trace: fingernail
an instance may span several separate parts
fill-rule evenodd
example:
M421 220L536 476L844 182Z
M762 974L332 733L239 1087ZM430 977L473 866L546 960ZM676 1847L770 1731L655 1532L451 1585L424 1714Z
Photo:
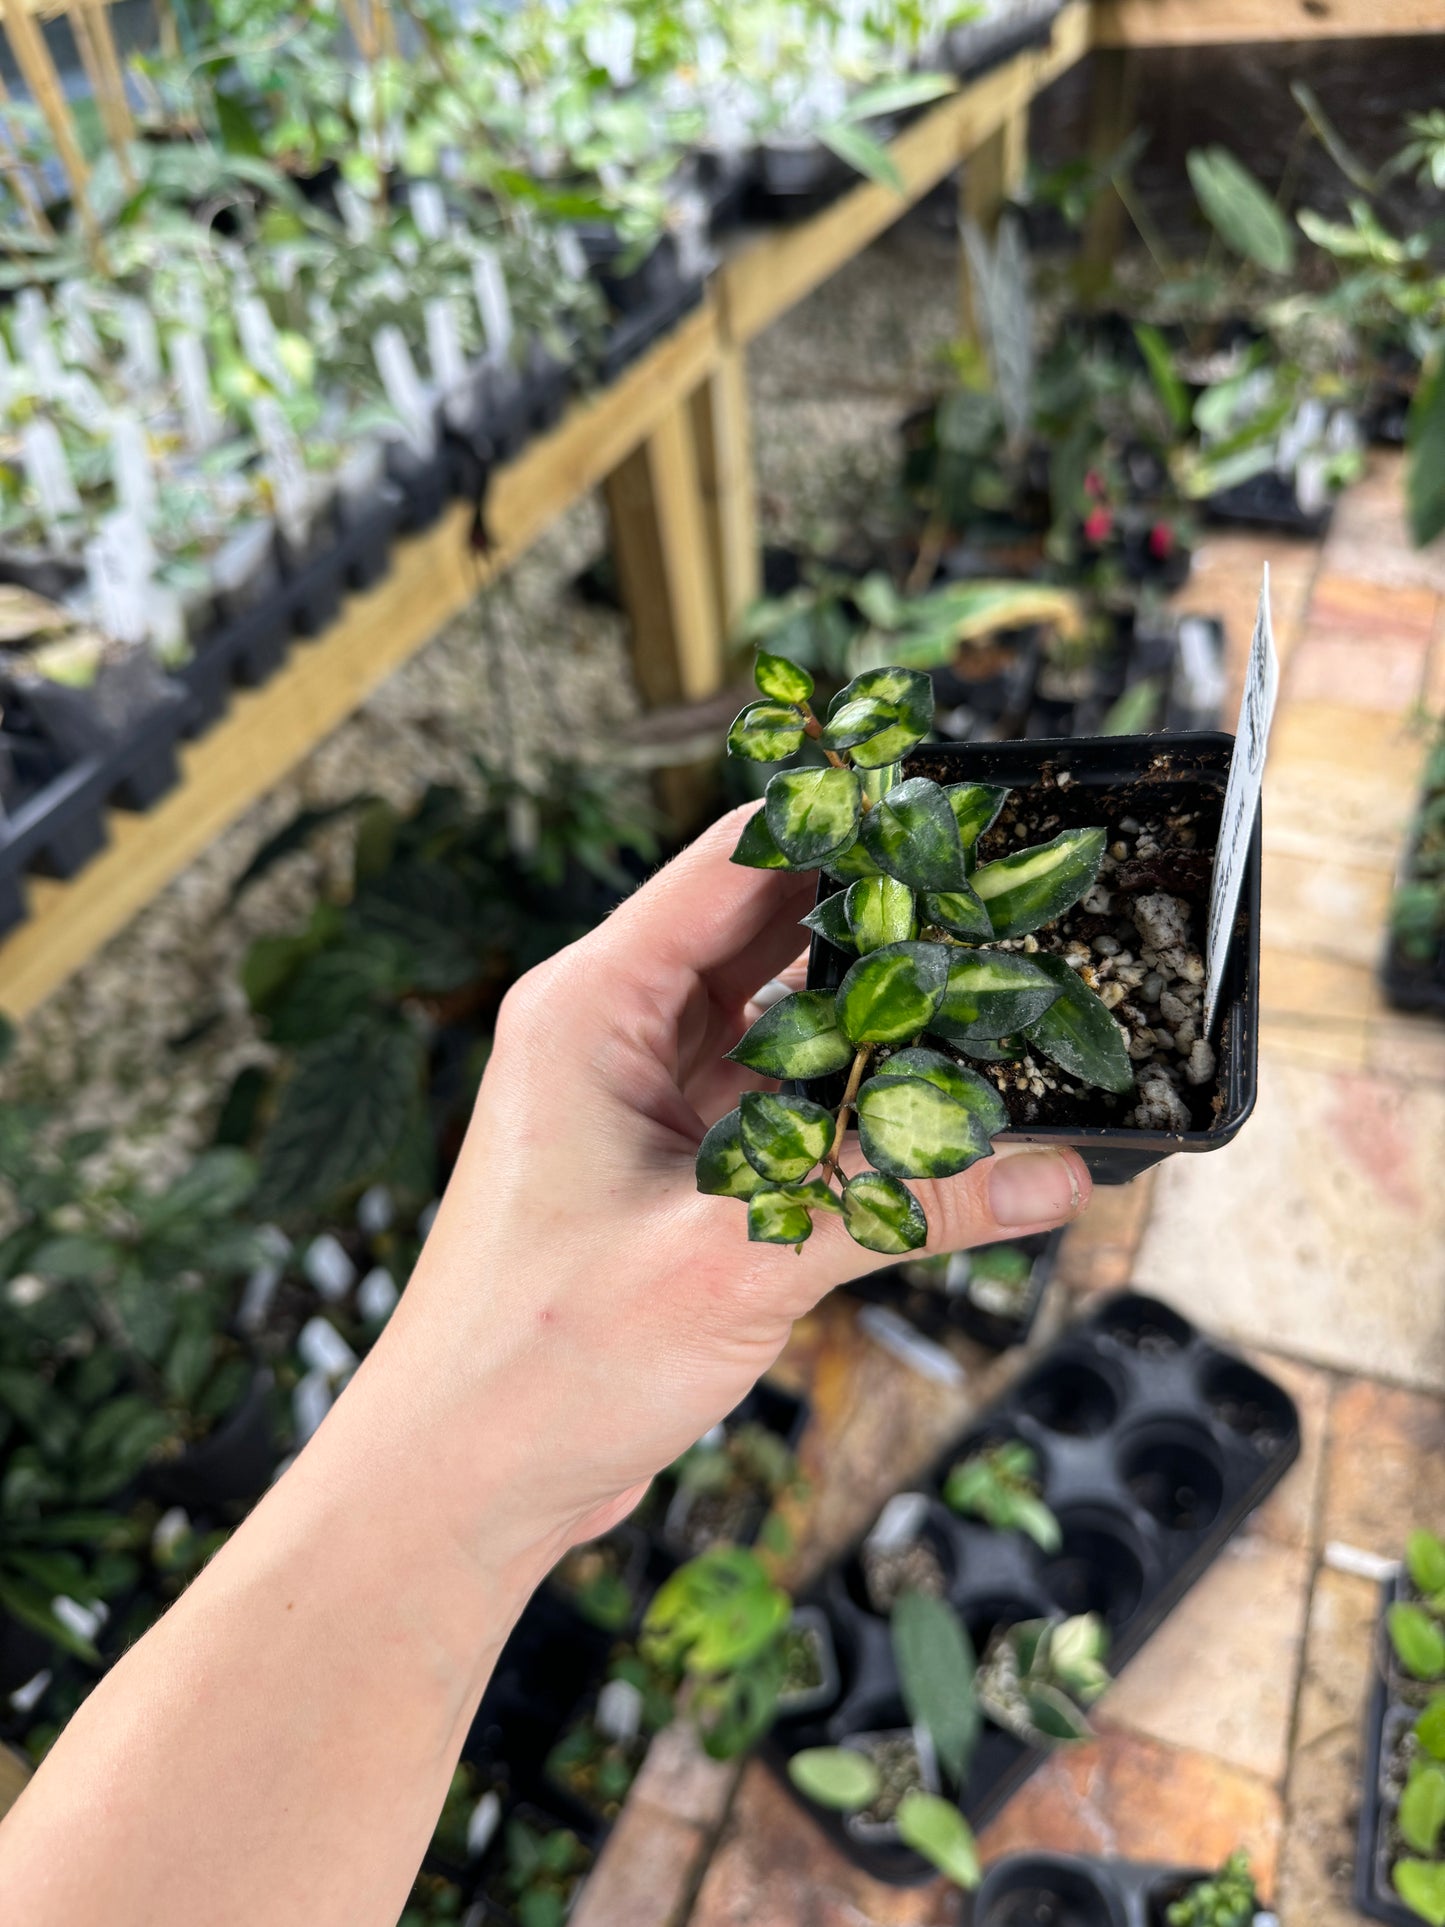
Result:
M1071 1164L1060 1153L1050 1150L1032 1150L996 1158L989 1176L989 1205L995 1221L1004 1227L1067 1218L1077 1209L1080 1199L1079 1185Z

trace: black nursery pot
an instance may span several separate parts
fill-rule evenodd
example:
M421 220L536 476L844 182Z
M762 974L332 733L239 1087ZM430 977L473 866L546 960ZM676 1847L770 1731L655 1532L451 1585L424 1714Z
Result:
M1421 1707L1407 1705L1391 1682L1392 1664L1383 1658L1366 1709L1363 1755L1363 1778L1354 1869L1353 1898L1359 1911L1392 1927L1420 1927L1419 1917L1404 1905L1391 1883L1390 1872L1394 1858L1407 1856L1410 1850L1394 1837L1399 1790L1389 1787L1399 1735L1417 1720ZM1391 1606L1411 1596L1404 1575L1398 1575L1382 1585L1376 1649L1382 1656L1391 1653L1385 1619Z
M928 745L912 753L904 765L908 775L927 775L944 784L978 782L1043 793L1062 828L1104 821L1112 831L1118 820L1144 809L1198 807L1203 799L1218 797L1221 807L1235 739L1220 732L1185 735L1144 735L1091 739ZM1173 1133L1115 1122L1012 1125L999 1139L1077 1148L1096 1183L1123 1184L1175 1152L1210 1152L1232 1141L1254 1108L1257 1092L1261 828L1256 815L1213 1038L1218 1060L1214 1121L1208 1127ZM817 934L810 947L808 988L836 988L851 961ZM820 885L820 900L838 887L825 877ZM1195 917L1196 930L1203 932L1203 908Z
M265 1368L256 1370L247 1393L227 1417L202 1439L187 1445L176 1459L155 1466L148 1478L157 1499L196 1512L249 1503L266 1491L278 1459L271 1408L272 1374Z
M1018 1305L1005 1310L978 1303L966 1285L960 1290L909 1281L906 1264L870 1274L846 1287L855 1298L893 1308L928 1337L936 1341L956 1332L997 1353L1026 1342L1038 1317L1064 1234L1057 1231L1008 1240L1026 1253L1031 1260L1030 1273Z
M974 1927L1165 1927L1166 1907L1193 1883L1208 1877L1205 1871L1090 1857L1028 1852L1005 1858L991 1866L975 1896L972 1917Z

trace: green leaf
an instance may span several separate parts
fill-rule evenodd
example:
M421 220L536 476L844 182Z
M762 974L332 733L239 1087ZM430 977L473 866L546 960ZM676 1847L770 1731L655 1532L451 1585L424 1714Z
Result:
M1445 1761L1445 1693L1433 1699L1419 1717L1414 1730L1421 1746L1435 1759Z
M1092 1738L1092 1729L1086 1717L1062 1690L1049 1684L1025 1681L1023 1688L1023 1700L1028 1718L1036 1734L1046 1740L1063 1743L1077 1743Z
M902 197L906 191L903 179L888 149L877 140L846 120L836 120L817 127L817 138L850 167L878 185L885 187Z
M1406 1543L1405 1563L1409 1575L1417 1590L1428 1597L1445 1593L1445 1544L1437 1535L1418 1528L1409 1534Z
M747 1091L741 1099L741 1141L746 1158L763 1177L773 1184L790 1184L803 1179L818 1163L830 1145L834 1127L833 1115L822 1106L806 1098Z
M963 1889L972 1890L980 1884L982 1874L974 1836L960 1809L942 1797L913 1789L904 1796L897 1813L897 1825L902 1840L929 1861L940 1873Z
M783 704L797 705L807 701L814 692L814 680L807 671L783 657L758 649L754 671L756 685L764 696Z
M737 758L764 763L784 760L801 747L805 734L802 718L796 709L785 703L765 700L748 704L733 721L727 736L727 753Z
M991 949L975 953L954 949L949 951L950 962L944 995L929 1028L952 1042L965 1043L1012 1035L1040 1018L1059 995L1059 988L1041 965L1041 957Z
M911 778L888 792L867 812L860 827L860 840L880 869L917 891L949 891L967 888L967 870L964 850L949 799L941 786L927 778Z
M1040 953L1032 960L1056 984L1058 995L1038 1019L1022 1027L1026 1036L1065 1071L1088 1084L1116 1093L1132 1089L1135 1079L1129 1054L1118 1025L1104 1004L1062 957Z
M62 1282L92 1282L105 1278L114 1268L117 1259L114 1247L102 1239L79 1234L66 1234L48 1240L31 1255L28 1268L40 1277Z
M1248 169L1227 149L1218 145L1189 152L1186 162L1189 176L1204 214L1226 245L1235 253L1274 274L1287 274L1293 266L1295 249L1293 232L1286 218Z
M849 751L853 762L861 768L878 768L897 761L926 738L932 727L934 704L932 684L926 673L893 666L868 670L853 679L831 702L822 741L826 748Z
M832 1215L842 1215L841 1200L826 1178L813 1178L802 1182L785 1185L780 1188L787 1197L811 1210L821 1210Z
M850 848L829 859L821 866L826 874L836 880L844 883L883 875L860 841L854 843Z
M851 947L864 954L894 943L912 940L916 932L913 892L906 885L889 876L858 880L850 886L842 900Z
M834 993L827 991L806 991L788 996L767 1010L749 1029L727 1057L762 1074L780 1078L807 1079L825 1076L848 1066L855 1052L840 1027Z
M1106 832L1102 827L1063 831L1049 843L1024 849L976 869L971 879L974 890L987 906L995 936L1001 939L1022 936L1052 922L1076 903L1093 885L1105 847Z
M92 1642L75 1632L57 1616L45 1589L22 1577L10 1575L0 1568L0 1610L40 1634L61 1650L89 1664L99 1665L100 1657Z
M1395 1652L1403 1668L1418 1680L1434 1680L1445 1676L1445 1630L1425 1608L1414 1603L1400 1602L1392 1605L1387 1615L1389 1635Z
M907 1590L898 1599L891 1614L890 1635L903 1698L911 1721L924 1726L932 1739L940 1763L951 1785L961 1785L979 1735L981 1719L973 1684L977 1656L957 1611L947 1600Z
M920 916L924 925L934 925L960 937L977 942L988 942L993 936L992 924L987 910L970 885L965 884L961 889L944 892L924 892L920 898Z
M959 81L949 74L919 72L899 75L869 84L850 97L846 110L846 118L856 120L894 114L916 106L923 105L957 91Z
M856 953L858 948L848 919L845 892L837 891L825 898L801 920L804 926L817 933L844 953Z
M1445 1822L1445 1769L1435 1762L1416 1761L1412 1767L1398 1808L1397 1819L1400 1831L1407 1845L1420 1854L1434 1857Z
M867 1249L889 1255L900 1255L923 1246L927 1239L927 1223L922 1208L906 1187L891 1177L867 1171L849 1180L843 1190L842 1206L845 1225L852 1238Z
M995 821L1010 793L1007 787L968 783L947 786L945 791L952 809L964 849L971 850L979 838Z
M735 1108L708 1130L699 1149L695 1165L697 1188L703 1194L744 1199L749 1198L763 1186L764 1180L748 1161L743 1151L740 1132L740 1110Z
M878 1770L868 1756L852 1748L822 1747L800 1750L788 1760L788 1775L794 1786L806 1797L829 1809L850 1812L863 1810L876 1798L882 1787Z
M768 828L776 844L794 865L815 867L851 846L857 839L861 809L861 785L854 771L829 767L782 771L768 782L764 808Z
M982 1078L939 1057L935 1060L949 1072L951 1084L925 1074L895 1074L892 1060L881 1075L865 1080L857 1097L858 1130L864 1154L875 1168L895 1177L945 1177L961 1171L991 1151L991 1135L1006 1126L1007 1114L995 1089ZM921 1050L902 1054L906 1058L931 1059L937 1054Z
M778 846L767 826L764 811L760 809L747 821L729 860L741 866L792 871L809 867L791 863Z
M1134 325L1133 331L1155 389L1175 429L1182 433L1189 428L1192 404L1189 390L1175 369L1173 354L1162 332L1150 324L1141 322Z
M842 1031L854 1044L903 1042L926 1029L943 996L948 974L948 951L944 945L908 942L888 945L872 952L850 968L836 994L837 1020Z
M148 1226L155 1229L163 1225L230 1215L245 1203L256 1187L256 1166L254 1160L236 1147L215 1147L201 1154L184 1174L148 1205L145 1215Z
M757 1191L748 1201L748 1241L797 1246L804 1242L811 1235L812 1223L808 1208L781 1189L770 1188Z
M1445 1927L1445 1863L1408 1859L1402 1859L1393 1866L1391 1877L1396 1890L1409 1908L1431 1927Z
M259 1194L265 1209L281 1216L326 1205L380 1175L418 1124L418 1105L426 1064L426 1048L418 1034L401 1018L356 1020L299 1056L262 1147Z
M1427 364L1418 383L1407 420L1407 452L1406 493L1412 539L1417 547L1424 548L1445 532L1445 349L1438 349Z

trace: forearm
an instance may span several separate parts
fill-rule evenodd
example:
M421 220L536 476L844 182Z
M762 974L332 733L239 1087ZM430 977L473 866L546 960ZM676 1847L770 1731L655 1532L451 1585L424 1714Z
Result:
M418 1321L398 1320L304 1453L174 1608L95 1689L0 1832L0 1887L9 1913L35 1927L164 1927L199 1922L393 1927L425 1848L464 1737L500 1647L529 1594L562 1546L562 1535L520 1509L511 1482L524 1415L511 1391L416 1355Z

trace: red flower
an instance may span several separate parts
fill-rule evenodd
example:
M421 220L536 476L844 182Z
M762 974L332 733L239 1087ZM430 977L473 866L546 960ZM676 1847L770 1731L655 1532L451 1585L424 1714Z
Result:
M1176 545L1175 532L1167 522L1158 522L1149 530L1148 545L1150 553L1156 559L1166 559L1173 553Z
M1087 471L1084 480L1085 493L1096 498L1103 498L1106 493L1106 486L1103 479L1098 471L1092 469Z
M1105 506L1099 505L1092 510L1083 522L1083 532L1086 540L1095 545L1101 544L1109 539L1113 526L1112 512Z

